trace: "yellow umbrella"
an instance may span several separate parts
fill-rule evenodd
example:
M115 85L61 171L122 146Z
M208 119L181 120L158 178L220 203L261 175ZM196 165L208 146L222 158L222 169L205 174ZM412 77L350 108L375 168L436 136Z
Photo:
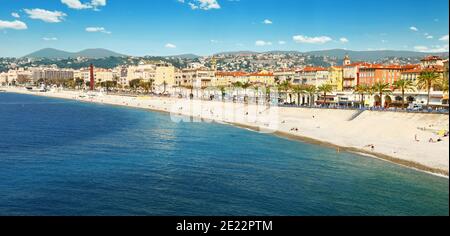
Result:
M438 133L438 135L443 137L446 133L448 131L444 130L439 130L441 131L438 131L437 135Z

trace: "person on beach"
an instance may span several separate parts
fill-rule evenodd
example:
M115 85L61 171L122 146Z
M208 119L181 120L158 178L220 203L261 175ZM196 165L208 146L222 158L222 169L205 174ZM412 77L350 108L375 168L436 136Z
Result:
M364 146L367 147L371 148L372 151L374 151L375 147L375 145L371 144Z
M420 141L417 136L417 134L415 134L415 141L418 142Z

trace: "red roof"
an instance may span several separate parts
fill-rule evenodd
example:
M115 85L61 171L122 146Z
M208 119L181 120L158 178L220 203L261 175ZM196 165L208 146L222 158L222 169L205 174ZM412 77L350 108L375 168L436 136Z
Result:
M282 68L276 71L274 71L278 73L281 72L294 72L297 70L294 68Z
M216 72L216 76L221 77L229 76L234 77L238 77L245 76L248 74L244 72Z
M328 71L328 69L321 67L306 67L302 70L300 71L307 72L311 72L324 71Z
M414 69L410 69L403 72L404 73L421 73L422 71L422 69L418 68L412 68Z
M438 56L434 56L430 55L431 56L428 56L421 60L422 61L430 61L441 60L443 59Z
M260 72L256 73L236 72L216 72L216 76L221 77L229 76L234 77L251 76L261 76L259 77L266 76L273 76L275 75L271 72L265 73Z
M349 67L364 66L369 66L372 64L365 62L357 62L350 64L343 67Z
M258 73L251 73L246 75L249 76L261 76L259 77L264 76L273 76L275 75L271 72L265 73L260 72Z

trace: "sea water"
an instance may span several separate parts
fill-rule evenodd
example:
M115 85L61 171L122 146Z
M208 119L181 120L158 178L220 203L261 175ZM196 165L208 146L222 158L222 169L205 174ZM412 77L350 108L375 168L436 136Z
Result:
M295 215L449 215L449 180L372 158L344 152L337 153L335 149L285 139L217 123L173 123L168 114L134 109L25 95L2 93L0 97L0 215L226 215Z

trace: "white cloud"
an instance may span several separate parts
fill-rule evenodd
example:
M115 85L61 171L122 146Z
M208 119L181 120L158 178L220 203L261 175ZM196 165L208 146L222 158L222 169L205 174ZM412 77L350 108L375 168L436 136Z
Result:
M66 5L70 8L75 9L86 9L91 8L93 7L89 4L86 4L82 3L78 0L61 0L62 3Z
M279 41L278 44L281 45L285 45L286 43L286 41Z
M431 35L429 35L425 37L427 38L425 39L431 39L435 38Z
M20 16L17 12L13 12L12 14L11 12L11 16L15 18L20 18Z
M29 18L34 19L41 20L45 22L52 23L58 23L64 20L64 17L67 16L65 13L58 11L50 11L42 9L37 8L35 9L24 9L24 11L28 14Z
M104 27L88 27L85 29L87 32L96 33L94 32L99 32L107 34L111 34L111 32L106 30Z
M168 42L165 46L165 48L175 49L177 46L173 44L169 43Z
M217 0L189 0L191 1L185 0L176 0L179 2L183 4L187 3L191 8L191 9L195 10L199 9L203 10L220 9L221 7Z
M263 24L273 24L273 22L271 20L267 19L266 18L263 22Z
M347 38L343 37L339 39L341 43L348 43L349 41Z
M261 40L257 40L255 43L256 46L268 46L272 45L272 42L268 42Z
M55 41L59 40L55 37L46 37L42 38L44 41Z
M19 30L23 30L27 29L27 25L24 22L16 20L14 21L4 21L0 20L0 29L10 29Z
M445 35L443 36L438 40L443 41L449 41L449 35Z
M412 25L409 29L413 31L417 31L415 32L419 31L417 27L413 26Z
M295 35L297 36L293 36L293 40L298 43L318 44L323 44L333 40L329 37L328 36L310 37L302 35Z
M69 8L74 9L80 10L83 9L92 9L97 10L99 6L100 7L106 6L106 0L92 0L89 2L82 3L80 0L61 0L61 2L69 7Z
M101 7L106 6L106 0L92 0L91 3L92 6L97 7Z

